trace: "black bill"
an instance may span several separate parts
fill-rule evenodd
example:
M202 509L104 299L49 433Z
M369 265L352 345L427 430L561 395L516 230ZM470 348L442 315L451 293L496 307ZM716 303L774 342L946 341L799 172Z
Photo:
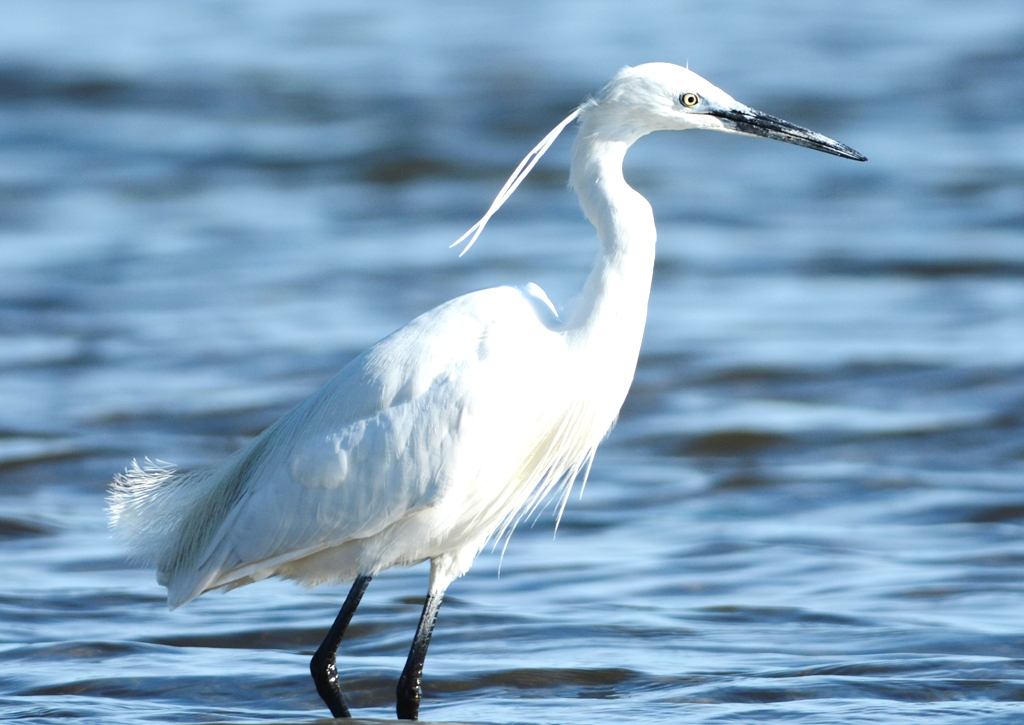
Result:
M866 157L849 147L825 136L764 113L750 109L744 111L724 110L714 110L709 113L719 118L731 129L740 133L759 136L782 141L858 161L867 161Z

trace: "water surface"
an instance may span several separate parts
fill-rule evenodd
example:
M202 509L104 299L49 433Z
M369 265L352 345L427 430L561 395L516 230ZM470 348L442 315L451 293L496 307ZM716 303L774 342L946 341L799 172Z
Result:
M623 65L658 59L686 63L746 103L841 139L872 159L859 165L783 144L711 134L654 134L630 151L626 176L653 204L661 233L650 318L635 385L581 500L571 500L555 538L550 512L517 531L504 556L487 551L449 591L426 666L424 719L492 723L640 722L1013 723L1024 717L1024 436L1024 11L1018 2L866 2L840 9L807 2L336 3L5 3L0 39L0 713L11 721L309 723L326 716L306 666L345 595L345 586L306 590L271 580L169 612L152 573L134 567L106 531L103 494L111 475L146 454L187 467L220 460L322 384L359 351L436 303L489 284L539 282L559 304L575 294L597 246L565 182L570 140L561 140L463 259L446 246L478 217L515 163L546 131ZM425 567L388 572L373 581L338 659L347 697L358 716L393 718L394 691L427 585Z

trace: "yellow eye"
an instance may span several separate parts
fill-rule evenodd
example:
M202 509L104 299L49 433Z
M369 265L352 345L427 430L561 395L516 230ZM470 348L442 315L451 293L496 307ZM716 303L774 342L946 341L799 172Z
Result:
M698 94L692 93L685 93L680 96L679 100L682 105L686 107L695 107L700 101Z

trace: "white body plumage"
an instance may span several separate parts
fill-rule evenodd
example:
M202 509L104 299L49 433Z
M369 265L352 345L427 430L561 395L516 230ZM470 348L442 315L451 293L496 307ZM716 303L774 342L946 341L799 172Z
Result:
M463 574L488 538L549 488L578 472L612 424L631 380L632 366L624 365L618 380L603 378L606 394L600 401L586 394L594 375L573 361L587 359L586 337L569 335L537 288L501 287L464 295L422 315L354 360L330 382L220 466L179 476L157 469L130 471L118 485L132 496L118 515L139 541L149 544L173 608L214 587L239 585L277 574L309 584L347 580L394 566L433 559L446 580Z

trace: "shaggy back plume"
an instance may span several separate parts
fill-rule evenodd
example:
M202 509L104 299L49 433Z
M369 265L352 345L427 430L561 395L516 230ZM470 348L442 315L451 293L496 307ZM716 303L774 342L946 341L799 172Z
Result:
M195 565L237 498L237 491L223 491L225 480L223 467L206 468L178 473L167 462L145 459L141 465L136 461L123 473L115 476L108 502L111 529L130 546L133 559L158 569L158 581L169 588L169 603L173 608L198 595L179 575L187 572L189 579L202 578L202 573L195 570Z

